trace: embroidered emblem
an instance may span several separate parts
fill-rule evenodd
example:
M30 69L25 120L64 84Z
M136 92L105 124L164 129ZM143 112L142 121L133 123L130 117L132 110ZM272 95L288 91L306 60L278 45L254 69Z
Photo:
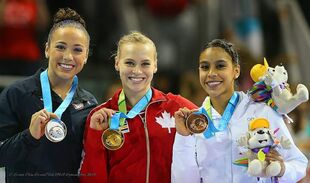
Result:
M72 104L75 109L78 110L82 110L80 109L84 108L84 104L83 103L79 103L77 104Z
M163 117L154 117L156 118L156 122L160 124L162 127L163 128L168 128L168 132L171 133L171 129L169 128L175 128L175 118L168 113L169 112L164 111L161 115Z

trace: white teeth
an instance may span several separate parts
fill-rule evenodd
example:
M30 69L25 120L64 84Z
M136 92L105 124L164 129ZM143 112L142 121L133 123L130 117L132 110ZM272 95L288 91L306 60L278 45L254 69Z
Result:
M129 77L129 79L135 82L139 82L143 80L145 78L141 77Z
M74 66L75 65L67 64L60 63L59 65L63 68L66 69L72 69Z
M216 81L212 81L214 82L207 82L207 84L211 87L215 86L221 83L222 82Z
M142 81L144 79L142 78L138 78L130 77L130 79L136 82Z

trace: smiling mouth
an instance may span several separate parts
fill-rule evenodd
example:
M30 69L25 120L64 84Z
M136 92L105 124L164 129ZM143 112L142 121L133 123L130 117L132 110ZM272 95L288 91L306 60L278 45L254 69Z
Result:
M75 66L71 64L58 63L58 67L59 65L62 69L66 70L70 70L74 68Z
M140 82L144 80L144 78L142 77L129 77L130 80L134 82Z
M208 87L212 88L216 87L222 83L221 81L208 81L210 82L206 82L207 86L210 86Z
M259 143L267 142L267 139L263 140L258 140Z

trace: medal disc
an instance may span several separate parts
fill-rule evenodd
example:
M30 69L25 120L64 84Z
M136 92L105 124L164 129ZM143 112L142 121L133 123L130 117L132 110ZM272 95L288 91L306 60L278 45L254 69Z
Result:
M187 118L185 122L186 124L186 126L190 132L195 133L201 133L205 131L205 130L208 126L208 122L207 118L203 114L199 114L191 113Z
M102 142L105 147L110 150L116 150L120 148L121 148L124 143L124 135L121 131L117 130L107 129L103 132L102 137Z
M53 119L46 124L45 129L45 134L48 140L50 140L52 142L58 142L62 141L65 137L67 133L67 129L65 123L59 120Z

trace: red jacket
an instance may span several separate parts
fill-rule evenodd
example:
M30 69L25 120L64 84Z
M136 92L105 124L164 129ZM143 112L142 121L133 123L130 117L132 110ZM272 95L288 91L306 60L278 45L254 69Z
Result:
M119 149L111 152L103 147L101 140L102 131L97 131L89 128L90 118L95 112L104 107L118 110L117 102L120 90L107 102L93 109L88 116L84 137L84 146L85 154L80 173L80 179L81 183L139 183L171 183L171 177L172 150L175 133L175 127L170 128L170 134L168 128L163 128L160 122L174 123L173 115L175 111L182 107L186 107L192 109L198 107L186 99L178 95L169 94L165 94L153 88L153 94L152 99L146 108L144 119L142 115L138 115L132 119L127 120L130 132L125 133L125 144ZM127 105L128 112L130 110Z
M24 60L30 62L39 61L40 57L40 48L37 40L36 23L38 20L38 8L36 0L6 0L5 5L3 12L3 24L0 28L0 60L9 60L7 59L16 60Z

